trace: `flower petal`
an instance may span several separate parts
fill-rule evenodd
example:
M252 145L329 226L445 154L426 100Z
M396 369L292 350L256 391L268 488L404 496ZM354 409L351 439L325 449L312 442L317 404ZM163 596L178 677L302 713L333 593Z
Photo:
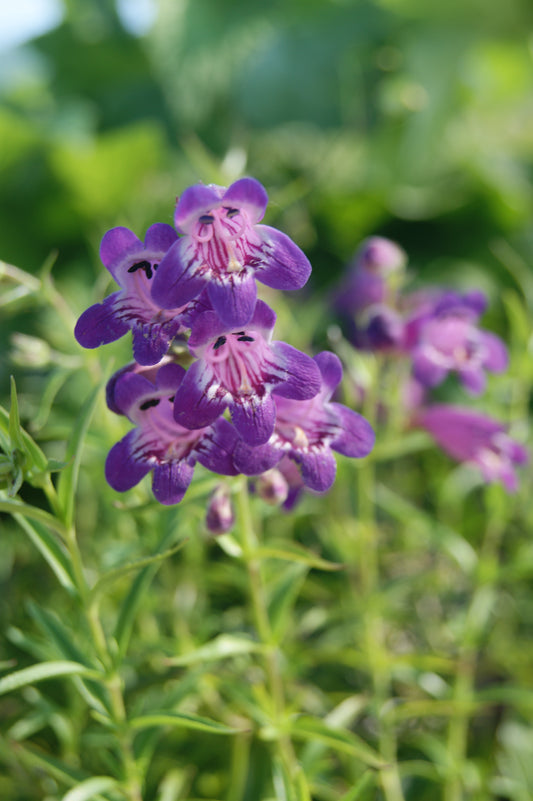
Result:
M413 370L413 376L425 386L433 387L442 382L446 376L447 372L446 368L442 367L435 363L428 351L423 345L414 349L412 354Z
M321 375L321 379L322 387L328 390L327 398L329 399L341 381L343 373L342 365L338 356L332 352L326 351L322 351L315 356L314 360L319 368Z
M241 441L234 427L226 419L218 418L207 433L199 442L196 449L197 461L205 467L213 472L224 475L236 475L239 471L235 466L233 457L236 446Z
M265 395L261 398L254 396L247 396L239 399L230 404L230 414L236 429L244 441L251 446L261 445L268 441L274 430L276 411L275 403L270 395Z
M255 279L243 272L242 277L238 274L228 274L221 280L212 280L207 287L208 295L213 307L223 323L229 327L244 326L249 322L253 314L256 302L257 292Z
M263 257L255 273L257 280L270 287L283 290L292 290L299 289L305 285L311 273L311 264L299 247L284 233L271 227L263 225L257 225L254 230L261 237Z
M364 417L354 411L343 405L338 403L331 403L330 405L337 415L339 420L339 424L342 430L339 434L331 443L331 447L338 452L346 456L359 458L364 457L372 451L375 441L375 433L372 427Z
M507 369L509 360L507 348L500 338L491 332L481 331L480 336L481 343L486 352L486 357L483 366L493 372L501 372Z
M151 465L145 461L136 459L134 455L136 443L138 439L138 430L132 430L121 440L112 447L107 457L105 467L105 476L108 483L112 488L119 492L127 491L137 484L151 469Z
M220 204L220 197L214 187L201 184L197 184L187 188L179 199L175 211L174 220L177 230L181 233L188 233L197 220L199 216Z
M280 341L272 343L272 350L280 364L287 373L287 377L281 384L274 386L273 393L282 397L300 400L310 399L316 396L320 390L321 384L321 377L318 365L312 358L286 343Z
M145 248L148 250L164 253L175 243L178 237L176 231L171 225L164 223L155 223L148 228L145 238Z
M252 447L241 439L235 446L234 461L235 465L238 471L246 475L258 475L270 469L279 463L284 454L283 450L268 442L258 446Z
M464 387L472 395L479 395L484 391L486 384L486 375L480 367L471 367L458 371L459 376Z
M117 276L117 269L129 254L141 253L144 249L144 245L138 237L131 231L124 227L116 227L107 231L102 240L100 248L100 257L104 265L111 273L115 279L119 283Z
M268 196L265 189L260 182L255 179L249 177L245 177L233 183L226 191L222 199L224 206L228 206L245 209L252 224L256 224L263 218L268 201Z
M329 448L325 447L306 453L299 453L296 460L301 466L302 479L307 487L318 492L324 492L330 489L335 479L336 471L336 462Z
M176 242L163 257L152 281L151 291L153 300L162 308L167 309L180 307L198 296L204 287L207 279L202 270L203 263L194 241L188 237L184 237Z
M175 331L172 330L179 327L179 323L167 325L149 323L135 322L132 329L133 337L133 354L136 361L141 365L153 365L158 363L167 352Z
M172 461L158 465L154 468L152 482L152 490L155 497L160 503L167 505L171 505L179 503L183 498L193 476L194 468L185 460Z
M115 314L115 302L122 293L117 292L104 299L102 303L91 306L81 315L76 324L74 331L75 337L79 344L86 348L94 348L117 340L129 331L129 326Z
M224 411L231 399L229 394L214 383L212 371L204 364L198 361L192 364L188 370L175 396L174 407L174 418L182 426L191 430L207 426L214 422Z

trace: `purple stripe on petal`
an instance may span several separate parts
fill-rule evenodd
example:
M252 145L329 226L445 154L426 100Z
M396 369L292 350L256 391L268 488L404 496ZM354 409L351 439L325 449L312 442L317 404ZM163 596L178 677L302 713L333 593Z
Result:
M222 199L223 205L233 207L245 209L252 224L258 223L263 218L268 201L268 196L265 189L256 179L245 177L233 183L226 191Z
M254 228L256 232L261 237L263 258L255 274L256 279L272 288L284 290L292 290L299 289L305 285L311 273L311 264L299 247L284 233L268 226L259 225Z
M257 292L255 280L251 275L241 278L239 274L228 274L221 280L212 280L207 287L208 295L214 309L224 324L231 328L248 324L253 314L256 302Z
M306 486L314 491L323 492L329 490L335 480L336 470L336 462L329 448L311 451L313 452L299 454L297 460L300 464L301 468L302 478Z
M179 232L184 233L188 233L191 228L202 214L219 205L220 201L220 197L214 187L201 184L197 184L188 188L184 191L177 204L174 217L175 225Z
M236 429L244 441L251 446L262 445L268 441L274 430L276 411L275 403L269 394L263 397L251 396L242 398L230 405L231 417Z
M193 242L187 237L179 240L172 246L160 262L152 282L151 291L153 300L162 308L168 309L182 306L192 300L200 294L205 285L207 278L202 271L203 262Z
M156 223L148 228L145 238L145 248L148 250L164 253L175 243L178 238L176 232L172 226L165 223Z
M117 292L107 297L101 304L96 304L87 309L79 318L74 329L74 335L79 344L86 348L95 348L114 341L118 339L128 332L129 326L115 315L114 309L116 300L121 296L122 292Z
M344 455L350 457L361 458L366 456L372 451L375 440L375 434L373 429L366 419L356 412L341 404L335 403L330 403L331 407L337 415L339 420L339 424L342 430L339 434L331 443L331 448Z
M174 409L175 420L184 427L192 430L210 425L223 413L231 398L230 394L212 384L212 373L210 369L200 362L195 362L188 370L175 396Z
M283 383L274 387L273 393L282 397L300 400L310 399L317 395L321 387L321 377L319 368L315 360L284 342L274 342L271 347L277 361L286 372L287 376Z
M189 465L186 461L182 460L165 463L158 465L154 468L152 482L152 490L155 497L160 503L167 505L171 505L179 503L183 498L193 476L194 466Z
M117 227L108 231L103 237L100 248L100 257L104 265L111 273L117 282L120 283L116 274L116 268L125 260L126 255L144 251L144 245L134 233L125 227Z
M105 476L108 483L112 488L119 492L127 491L137 484L151 469L151 465L145 461L136 460L133 455L137 439L138 431L134 430L129 432L126 436L112 447L107 457L105 467Z

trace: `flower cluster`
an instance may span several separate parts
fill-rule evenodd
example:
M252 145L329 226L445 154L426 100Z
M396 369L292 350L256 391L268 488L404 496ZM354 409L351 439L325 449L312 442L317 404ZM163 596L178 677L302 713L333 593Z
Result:
M295 496L303 486L320 492L329 489L334 480L336 466L332 451L361 458L373 449L374 431L361 415L330 399L343 376L339 359L333 353L319 353L314 359L284 342L273 340L276 313L257 296L256 280L274 289L287 290L303 288L312 269L305 255L284 233L260 223L268 201L263 185L251 178L242 178L228 187L197 185L187 188L177 202L173 226L157 223L149 228L143 241L123 226L106 232L100 248L101 260L121 289L86 310L76 323L75 336L81 345L90 349L115 341L131 330L134 362L119 370L109 381L106 400L111 411L125 416L136 426L110 450L105 467L107 481L117 492L129 490L151 471L153 492L159 503L176 504L184 497L197 462L224 477L243 473L268 483L274 469L285 483L284 501ZM213 531L220 531L232 523L227 499L222 490L216 493L207 515ZM175 339L187 344L190 366L185 370L171 346Z
M405 399L410 408L411 424L425 429L440 447L454 459L476 465L486 482L501 481L509 493L517 489L515 466L527 463L527 453L524 447L507 436L505 426L485 414L464 407L430 401L430 392L454 374L468 395L480 396L486 387L487 372L500 373L507 369L508 355L506 347L499 337L478 325L488 300L481 291L458 292L442 288L404 292L406 255L395 243L380 237L372 237L363 243L333 299L332 305L342 320L346 336L357 349L381 352L408 362L411 373Z

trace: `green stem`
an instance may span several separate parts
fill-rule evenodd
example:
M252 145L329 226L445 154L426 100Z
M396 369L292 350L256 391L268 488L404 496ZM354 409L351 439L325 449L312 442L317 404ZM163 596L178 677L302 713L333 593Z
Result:
M303 787L310 796L302 769L298 762L290 736L286 732L286 708L284 686L279 664L280 652L270 622L264 581L260 561L257 557L259 542L253 523L247 480L242 477L240 490L236 493L242 552L242 558L246 565L248 576L249 593L254 624L263 648L263 661L271 701L273 729L276 733L276 754L284 766L291 781L295 797L302 794Z

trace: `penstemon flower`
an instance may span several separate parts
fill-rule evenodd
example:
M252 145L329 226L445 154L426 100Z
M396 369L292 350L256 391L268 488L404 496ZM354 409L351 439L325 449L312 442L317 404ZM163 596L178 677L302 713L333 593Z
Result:
M80 316L75 328L75 337L83 347L92 348L115 341L132 329L133 335L133 351L136 361L143 365L157 364L166 353L172 339L188 327L194 306L179 302L174 308L162 309L152 298L151 285L159 265L165 254L177 239L176 231L169 225L157 222L148 229L144 243L129 229L122 227L113 228L104 235L100 250L101 261L122 289L109 296L101 303L93 305Z
M456 371L466 390L475 396L485 389L485 370L500 372L506 369L508 361L506 346L495 334L479 329L477 323L486 306L486 299L481 292L472 292L462 296L454 292L444 291L431 301L427 301L421 313L415 313L406 326L406 346L412 357L414 377L424 386L432 387L441 383L451 371Z
M508 436L504 425L490 417L479 412L456 406L441 404L426 407L415 414L415 423L427 430L442 449L457 461L475 464L480 469L485 482L501 481L508 492L515 492L517 488L517 479L514 465L525 465L528 460L527 451L522 445Z
M319 492L329 490L335 478L336 464L332 451L358 458L368 455L373 448L375 436L372 427L363 417L340 403L330 401L342 377L342 366L337 356L329 352L322 352L313 358L321 373L321 389L315 397L305 400L296 400L276 396L276 419L274 432L266 444L257 448L251 448L244 442L237 443L235 454L235 464L240 471L248 475L257 475L275 466L286 455L299 466L303 482L308 488Z
M214 312L206 312L196 317L188 344L191 352L197 359L188 370L175 396L174 411L176 421L189 429L209 425L228 408L235 426L241 437L252 447L268 441L274 429L276 410L273 395L302 400L312 398L320 390L320 372L312 358L283 342L271 342L276 315L263 301L257 301L252 319L240 330L228 328Z
M152 490L157 500L164 504L175 504L182 500L192 478L196 461L216 473L227 475L237 475L232 456L238 437L230 423L220 418L212 425L190 430L176 423L173 416L174 395L183 381L185 370L177 364L168 363L161 366L151 380L144 374L131 369L122 370L109 381L108 405L114 410L126 416L137 426L111 448L107 458L105 470L106 478L111 487L120 492L131 489L149 472L153 471Z
M154 300L164 308L177 307L195 298L206 288L212 305L221 320L229 327L242 326L248 323L253 314L257 295L255 279L274 289L292 290L302 288L311 273L311 267L306 257L287 235L271 227L258 224L264 215L268 197L262 185L253 178L242 178L227 188L211 185L197 185L188 188L180 198L175 211L175 225L182 237L172 246L160 265L153 282L152 293Z

